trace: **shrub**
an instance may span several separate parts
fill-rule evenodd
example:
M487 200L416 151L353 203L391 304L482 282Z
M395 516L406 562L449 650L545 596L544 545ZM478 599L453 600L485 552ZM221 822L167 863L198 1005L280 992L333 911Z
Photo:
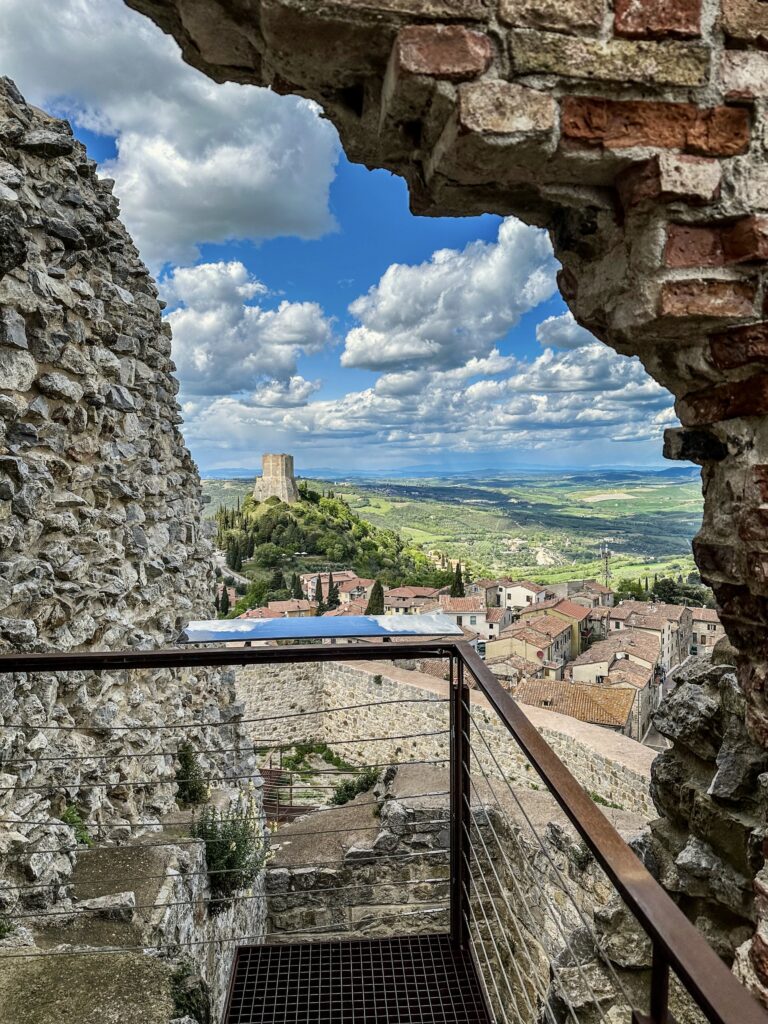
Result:
M171 994L174 1006L174 1018L191 1018L201 1024L210 1024L211 1019L210 1008L210 1001L205 983L199 975L196 965L190 958L184 957L179 962L170 979Z
M93 840L88 831L85 823L77 806L72 804L67 806L61 816L61 820L66 824L72 827L77 843L89 847L93 847Z
M186 741L179 746L177 755L179 763L179 768L176 773L176 781L178 786L177 797L179 803L186 806L200 804L207 799L208 791L198 757L191 743Z
M221 812L210 806L204 808L198 818L192 820L192 836L204 841L209 882L212 895L211 909L214 913L235 891L247 887L254 879L263 865L266 857L265 843L254 801L243 797L235 809Z
M331 804L339 805L344 804L358 795L372 788L378 777L378 770L374 768L366 768L353 778L339 783L335 788L330 800Z
M9 916L6 914L0 914L0 941L6 938L14 932L16 927Z
M327 763L344 771L355 771L355 766L346 761L332 750L325 742L312 742L298 743L293 746L294 753L285 755L282 760L282 766L286 771L299 772L306 772L311 771L307 758L311 755L318 755Z

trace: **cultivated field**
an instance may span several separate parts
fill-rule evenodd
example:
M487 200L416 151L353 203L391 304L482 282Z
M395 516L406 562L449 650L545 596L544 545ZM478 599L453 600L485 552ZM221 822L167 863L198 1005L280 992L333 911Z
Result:
M456 477L421 479L364 480L354 479L318 482L315 487L332 487L363 518L379 526L398 530L404 539L427 550L435 549L469 564L475 574L528 576L544 583L577 577L600 575L599 548L605 540L614 553L610 566L615 578L686 573L692 570L691 540L700 526L702 501L698 470L676 468L660 472L630 471L508 475L495 477ZM205 480L203 492L211 498L208 514L221 504L231 505L250 491L251 480Z

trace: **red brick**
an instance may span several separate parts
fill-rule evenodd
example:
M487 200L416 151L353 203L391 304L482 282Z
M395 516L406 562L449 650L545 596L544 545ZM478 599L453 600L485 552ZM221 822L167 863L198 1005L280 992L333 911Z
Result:
M669 224L667 231L667 239L664 256L665 264L669 267L681 268L688 267L711 267L724 265L725 261L721 229L682 224Z
M614 30L617 35L633 38L661 38L671 36L681 38L695 38L701 36L701 0L615 0Z
M712 225L669 224L665 253L666 266L681 268L686 267L709 267L758 261L768 259L768 220L751 216L742 219L733 224L724 226Z
M768 218L762 218L752 216L743 218L737 222L728 230L723 232L723 247L726 261L730 263L739 263L766 260L768 256Z
M699 280L688 279L680 281L667 281L663 283L660 297L659 312L661 316L678 317L698 316L720 318L745 318L753 315L756 295L756 285L751 282L710 279Z
M705 156L733 156L747 151L750 139L750 121L748 111L741 107L718 107L701 109L692 104L634 100L622 101L569 95L562 100L561 127L563 140L610 148L624 148L636 146L648 146L666 149L676 149Z
M768 374L758 374L744 381L737 381L715 386L690 394L676 403L676 411L682 423L687 426L692 426L709 424L739 417L760 416L768 414Z
M483 74L489 68L493 55L493 49L490 39L484 35L461 26L433 26L419 25L403 28L398 35L395 45L395 57L399 70L408 74L424 75L458 81L467 80Z
M719 369L733 369L752 363L768 363L768 322L747 325L710 336L710 355L712 363Z
M760 496L762 502L768 502L768 465L757 465L753 467L753 474ZM768 895L768 890L765 894Z

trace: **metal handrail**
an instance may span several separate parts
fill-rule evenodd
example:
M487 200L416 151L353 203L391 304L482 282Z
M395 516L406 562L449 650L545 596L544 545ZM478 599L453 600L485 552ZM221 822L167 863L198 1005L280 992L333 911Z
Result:
M667 1006L669 970L673 969L711 1024L768 1024L768 1014L737 979L638 858L472 647L464 640L441 639L434 641L289 645L262 647L220 647L171 649L156 651L17 653L0 656L0 673L66 672L75 670L100 671L285 663L376 660L396 661L415 658L450 658L451 668L450 690L455 724L464 720L462 705L469 701L465 675L467 671L586 844L652 942L653 950L650 1017L634 1012L634 1021L666 1024L670 1019ZM467 763L468 753L460 748L465 729L458 728L453 738L452 760ZM464 828L452 829L452 843L463 843ZM461 884L454 885L455 900L463 900ZM460 787L459 771L451 771L453 786ZM461 850L454 850L454 864L461 864ZM459 908L455 907L452 920L458 921ZM456 798L453 807L462 806Z

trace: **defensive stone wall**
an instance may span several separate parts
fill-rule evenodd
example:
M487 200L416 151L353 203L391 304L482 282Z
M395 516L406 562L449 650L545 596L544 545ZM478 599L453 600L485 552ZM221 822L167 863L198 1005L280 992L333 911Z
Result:
M389 763L408 760L443 761L448 757L448 722L447 683L427 675L384 663L335 663L276 666L253 666L237 669L237 694L245 709L245 717L263 719L248 727L256 745L285 744L311 739L326 742L354 764ZM538 709L525 708L527 714L584 787L600 799L645 816L646 821L655 816L649 793L650 771L655 752L619 734ZM493 753L493 758L477 735L473 742L473 754L489 775L507 778L530 789L544 786L480 693L472 691L472 714ZM312 712L293 718L297 712Z
M0 652L156 647L171 642L188 619L212 616L213 576L212 549L201 522L199 475L181 436L169 326L163 322L156 287L121 222L110 179L102 179L68 124L26 104L11 81L0 78ZM66 900L60 885L70 874L79 854L75 831L59 819L66 807L76 806L96 844L120 843L161 829L164 816L176 808L176 750L184 738L198 750L202 774L215 778L223 803L235 798L239 778L253 772L254 758L242 730L231 671L48 673L0 676L0 818L0 909L11 917ZM174 936L217 933L217 923L187 906L157 925ZM223 959L209 960L206 944L190 947L219 995ZM178 732L166 726L193 723Z

